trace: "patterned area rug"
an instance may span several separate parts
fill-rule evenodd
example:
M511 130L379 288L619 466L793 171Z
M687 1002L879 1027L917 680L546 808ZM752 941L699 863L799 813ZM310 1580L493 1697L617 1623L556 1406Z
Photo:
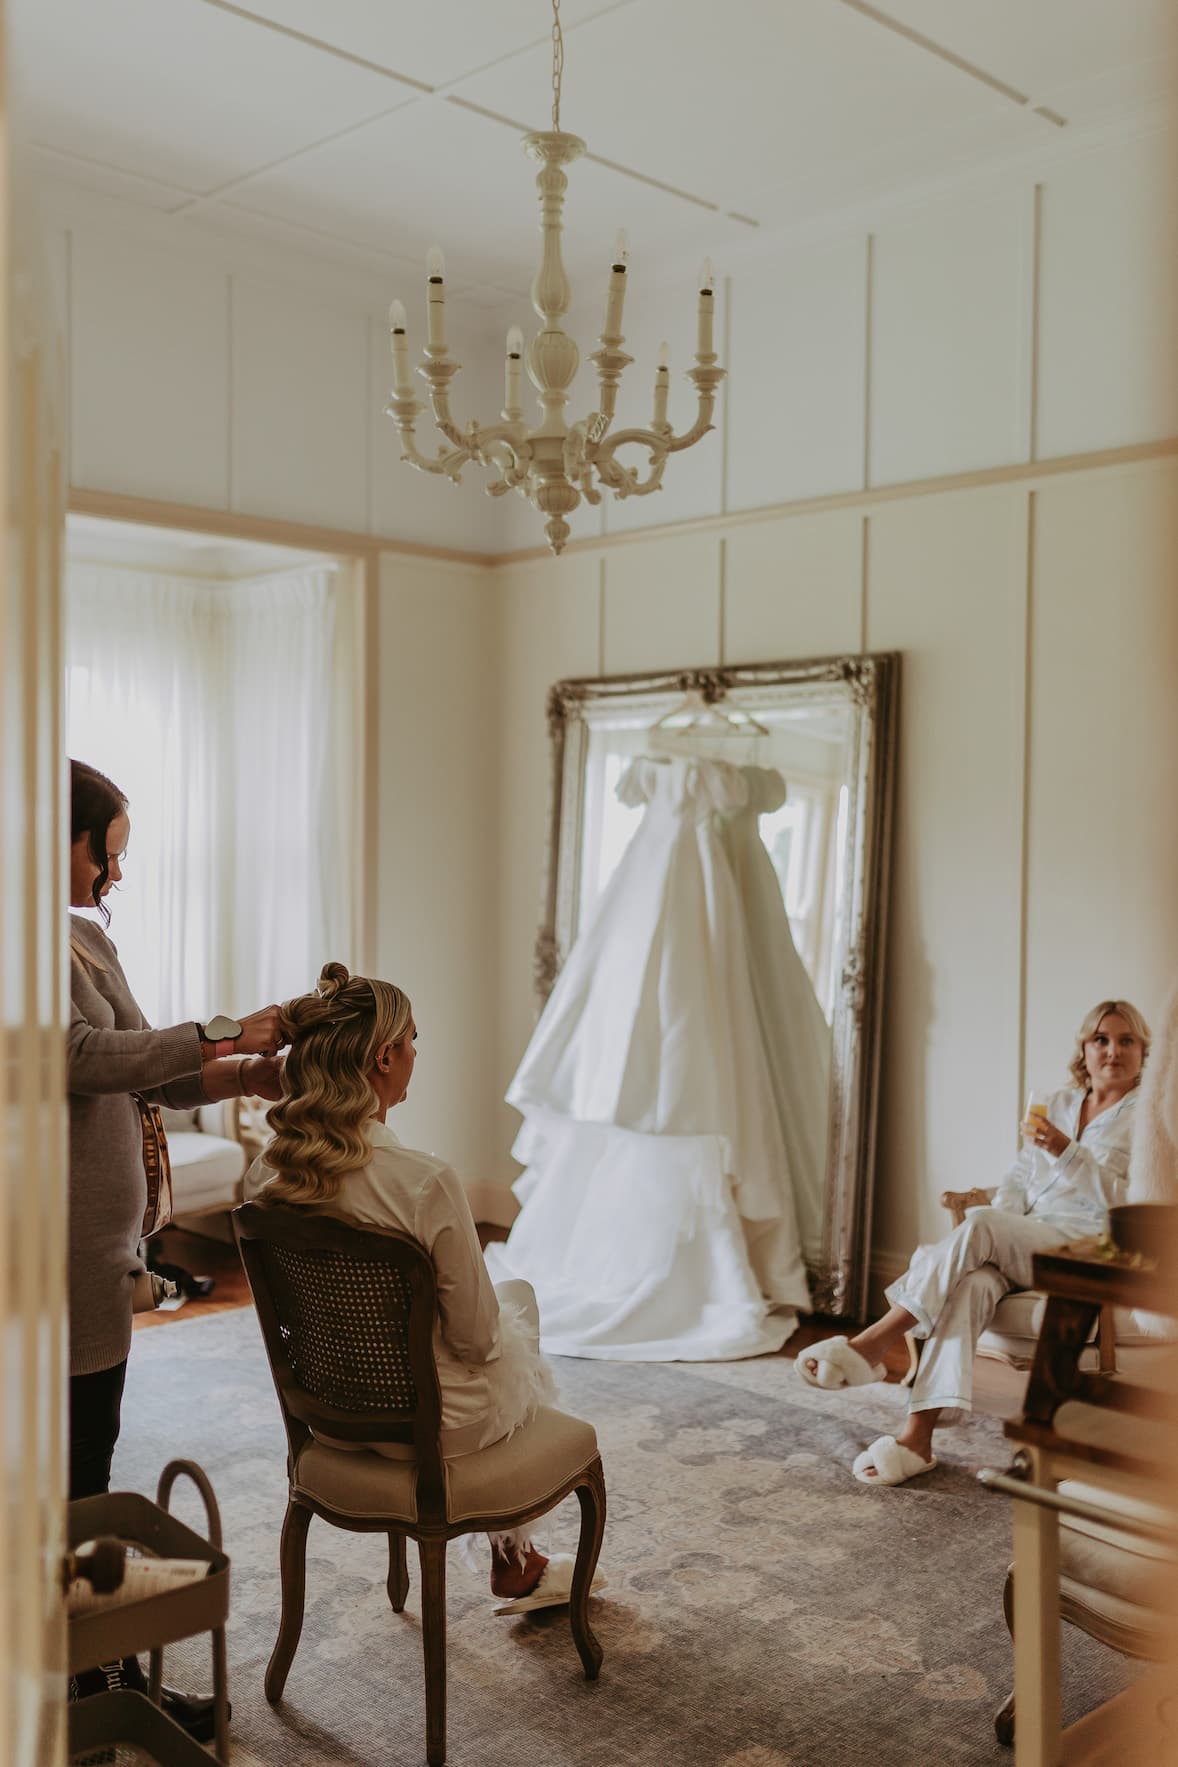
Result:
M610 1502L603 1561L611 1588L593 1603L593 1622L606 1654L599 1682L584 1683L563 1610L512 1619L493 1617L487 1583L452 1549L449 1568L449 1762L465 1767L929 1767L1012 1761L993 1739L992 1714L1010 1689L1011 1655L1000 1606L1011 1532L1008 1505L975 1484L976 1467L1008 1460L998 1424L984 1419L941 1435L939 1468L902 1490L866 1490L847 1471L856 1451L900 1420L903 1392L882 1386L839 1397L806 1388L782 1357L737 1363L636 1365L564 1360L556 1364L566 1407L597 1422ZM114 1484L150 1492L169 1457L193 1457L207 1469L219 1496L233 1575L229 1646L234 1767L290 1767L333 1762L355 1767L416 1767L424 1758L424 1707L416 1561L410 1548L411 1594L401 1617L387 1606L384 1540L313 1525L309 1539L306 1624L281 1707L269 1708L261 1687L279 1613L278 1538L285 1497L284 1440L255 1317L246 1309L135 1336ZM1072 1628L1065 1629L1065 1707L1069 1722L1126 1683L1133 1669ZM207 1643L171 1646L164 1667L173 1685L208 1685ZM549 1548L573 1549L579 1512L574 1500L551 1518ZM199 1528L200 1502L187 1484L177 1486L176 1511Z

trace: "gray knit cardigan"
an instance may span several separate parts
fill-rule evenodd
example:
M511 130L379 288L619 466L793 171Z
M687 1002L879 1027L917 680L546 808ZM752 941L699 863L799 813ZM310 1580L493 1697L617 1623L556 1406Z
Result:
M70 1369L73 1375L101 1372L126 1359L130 1347L134 1280L143 1268L138 1240L147 1198L140 1121L132 1092L175 1109L190 1109L207 1101L200 1083L201 1050L195 1021L160 1030L150 1028L131 994L113 944L93 921L70 915L72 1015L67 1044L70 1121L70 1208L69 1237Z

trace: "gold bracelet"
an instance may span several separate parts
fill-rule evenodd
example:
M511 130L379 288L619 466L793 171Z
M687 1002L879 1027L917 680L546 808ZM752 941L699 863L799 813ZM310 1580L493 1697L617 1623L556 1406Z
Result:
M238 1090L241 1097L244 1098L251 1095L247 1092L245 1081L245 1070L248 1063L251 1058L247 1056L241 1059L238 1064L237 1071Z

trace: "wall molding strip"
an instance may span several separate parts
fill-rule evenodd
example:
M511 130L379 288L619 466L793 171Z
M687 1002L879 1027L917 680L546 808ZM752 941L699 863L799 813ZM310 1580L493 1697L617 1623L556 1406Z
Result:
M1008 485L1023 485L1033 489L1055 477L1107 471L1178 456L1178 436L1116 448L873 487L869 489L835 493L736 512L689 519L601 537L573 539L566 544L565 553L584 552L689 535L700 536L787 518L841 510L863 510L888 502ZM489 563L498 567L548 558L547 548L538 547L490 555Z
M1177 436L1115 448L821 496L568 541L565 554L600 552L671 537L722 534L760 523L833 511L866 511L883 503L970 490L1021 485L1033 490L1059 476L1100 473L1178 456ZM383 554L493 568L550 559L548 548L536 547L498 553L449 548L384 536L290 522L283 519L140 498L126 494L71 487L68 500L69 513L208 534L230 539L253 540L359 558Z
M229 539L251 540L356 558L368 558L383 554L422 558L478 566L491 566L502 561L502 555L450 548L236 512L140 498L129 495L71 487L68 499L69 513L143 525L206 533Z

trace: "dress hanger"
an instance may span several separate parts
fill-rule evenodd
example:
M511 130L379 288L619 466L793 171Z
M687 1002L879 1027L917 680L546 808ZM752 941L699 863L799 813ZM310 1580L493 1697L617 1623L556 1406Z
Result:
M649 736L661 732L668 736L685 736L691 734L725 737L769 736L769 729L748 713L734 707L735 716L724 710L719 703L707 700L698 688L688 688L683 701L663 714L649 728Z

